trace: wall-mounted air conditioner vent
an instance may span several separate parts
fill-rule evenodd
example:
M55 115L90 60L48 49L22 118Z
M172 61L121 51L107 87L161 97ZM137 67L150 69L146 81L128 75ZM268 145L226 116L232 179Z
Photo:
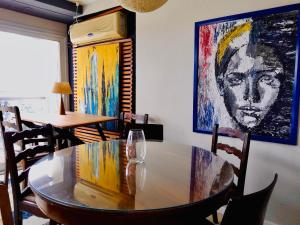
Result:
M86 21L74 24L75 25L70 26L70 37L73 44L78 45L82 45L90 43L116 39L122 38L126 38L127 34L126 23L126 15L121 12L114 13L99 17Z

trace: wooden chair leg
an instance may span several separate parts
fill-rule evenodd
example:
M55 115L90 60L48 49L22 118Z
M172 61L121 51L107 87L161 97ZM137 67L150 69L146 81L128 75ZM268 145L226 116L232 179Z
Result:
M14 213L15 219L14 217L15 221L15 224L18 225L22 225L23 223L22 212L17 210L16 209L15 207L14 211L15 209Z
M1 223L8 225L14 225L12 213L9 197L7 185L2 182L0 182L0 210L2 219L2 221L0 217L0 224L3 224Z
M214 212L212 216L213 216L213 222L216 224L220 223L218 221L218 217L217 212L218 211Z
M5 185L8 185L9 179L9 166L7 161L6 159L5 168L5 172L4 181Z

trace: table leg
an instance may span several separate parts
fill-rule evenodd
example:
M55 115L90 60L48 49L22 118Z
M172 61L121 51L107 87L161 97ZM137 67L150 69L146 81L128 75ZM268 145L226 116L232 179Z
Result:
M58 135L56 142L57 144L57 149L62 149L62 142L61 144L62 140Z
M66 129L53 128L55 129L55 130L59 135L59 137L65 138L71 141L71 142L72 147L73 145L77 145L84 144L84 142L74 135L69 131ZM59 142L62 142L60 141L62 140L58 140L58 143L63 144ZM57 146L60 147L62 146Z
M97 130L98 130L99 133L103 141L107 141L107 139L105 135L104 134L101 124L97 123L95 125Z

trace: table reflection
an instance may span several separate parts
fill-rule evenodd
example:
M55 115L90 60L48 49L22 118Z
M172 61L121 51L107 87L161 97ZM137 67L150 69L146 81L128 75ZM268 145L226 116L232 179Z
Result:
M227 186L230 179L230 175L227 171L232 167L228 163L224 163L224 162L221 158L217 157L210 152L206 151L199 151L199 149L193 146L192 151L192 156L191 179L190 200L194 201L205 198L206 196L210 196L218 193L222 187Z
M137 189L140 191L143 191L143 188L145 184L146 176L146 167L144 163L140 163L128 162L126 168L126 179L128 187L129 193L131 195L135 196Z
M109 141L103 142L86 144L59 151L41 161L31 169L29 176L29 182L34 192L53 201L74 207L83 208L121 210L140 210L166 208L187 205L191 203L199 203L203 200L212 198L218 193L230 188L233 180L233 171L230 165L221 158L214 155L208 151L190 146L163 142L147 142L147 154L144 164L129 164L126 155L126 141ZM48 168L52 171L44 172L42 168ZM47 166L54 162L55 166Z
M126 158L126 146L124 142L119 142L113 141L101 143L98 142L79 146L76 155L76 183L74 189L74 195L75 199L84 204L94 207L98 207L104 204L109 208L134 209L135 181L136 177L135 174L136 170L134 170L134 175L131 171L130 179L126 179L126 166L129 164ZM129 180L130 187L128 184Z

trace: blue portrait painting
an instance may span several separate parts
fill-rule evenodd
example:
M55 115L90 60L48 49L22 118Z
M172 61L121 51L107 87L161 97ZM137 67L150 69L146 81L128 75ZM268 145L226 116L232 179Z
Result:
M297 82L299 78L298 64L299 32L299 4L265 10L198 22L195 25L194 103L193 132L210 133L215 123L221 124L220 126L238 129L244 132L251 132L253 139L289 144L297 144L297 137L299 102L299 86Z

